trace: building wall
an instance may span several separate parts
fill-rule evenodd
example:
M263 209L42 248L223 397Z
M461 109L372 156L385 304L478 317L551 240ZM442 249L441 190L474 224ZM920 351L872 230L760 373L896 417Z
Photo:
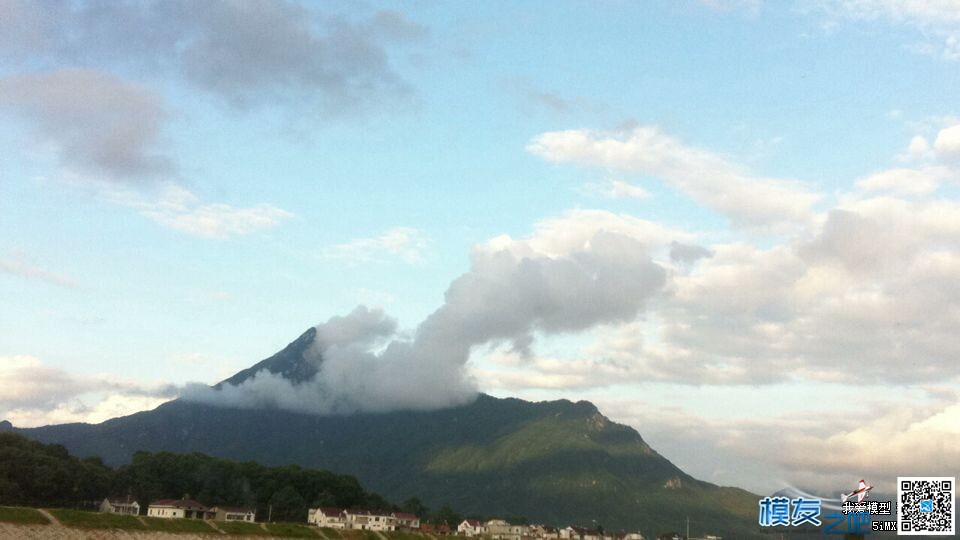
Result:
M317 509L310 509L308 512L308 522L316 525L320 527L327 527L337 529L344 529L345 525L344 518L339 515L333 516L328 516L323 514Z
M167 518L184 518L185 514L183 509L178 508L162 507L156 508L151 506L148 510L148 516L152 517Z
M348 514L347 519L346 528L351 529L382 531L393 531L396 527L394 518L389 516L367 515L360 515Z
M135 502L130 504L115 504L109 501L109 499L105 499L100 505L100 512L133 515L139 515L139 504Z

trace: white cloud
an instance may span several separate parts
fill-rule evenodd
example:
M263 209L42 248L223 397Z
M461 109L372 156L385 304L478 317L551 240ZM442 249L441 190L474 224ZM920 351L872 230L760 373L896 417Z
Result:
M179 186L169 186L164 188L156 199L149 199L144 195L127 191L109 190L105 192L106 197L113 202L135 209L143 216L163 226L196 236L213 239L222 239L251 234L273 228L286 219L293 217L291 213L272 205L262 203L251 207L242 208L220 203L204 203L193 193Z
M67 288L78 288L77 282L71 277L44 269L28 261L24 255L18 253L14 253L0 258L0 272L16 276L27 279L43 281L55 285Z
M945 43L943 51L943 55L944 59L952 61L960 61L960 33L955 33L950 35L945 39Z
M880 21L912 27L920 31L925 41L909 47L917 52L941 57L946 60L960 60L960 1L956 0L822 0L815 4L800 4L805 8L815 6L828 17L828 25L835 25L842 20L867 21ZM930 38L943 39L943 44L932 44Z
M409 264L419 264L424 262L426 249L430 246L431 240L426 233L417 229L408 227L395 227L376 237L354 239L344 243L327 247L322 252L325 257L342 260L352 263L381 262L394 258Z
M918 169L908 168L896 168L875 173L858 181L856 185L859 189L870 192L886 192L906 196L922 196L935 192L944 181L957 176L958 175L945 167L935 166Z
M170 385L149 385L134 381L118 379L109 375L78 375L48 366L35 357L27 356L0 356L0 418L9 420L17 426L30 426L77 421L98 422L116 416L154 407L174 396L175 388Z
M934 144L934 148L939 158L947 160L960 159L960 124L956 124L945 128L939 131Z
M526 149L532 153L552 162L566 162L652 176L687 194L699 203L726 216L736 225L751 228L772 229L805 224L812 218L811 208L820 197L798 182L756 176L743 167L717 154L687 145L654 127L640 126L613 132L581 129L543 133L532 140Z
M960 325L960 288L955 277L960 274L960 203L948 200L906 200L889 195L847 197L798 239L761 248L743 243L718 243L702 247L691 262L670 267L662 291L636 319L611 322L611 328L594 332L592 345L543 354L531 347L530 361L508 369L487 363L478 367L477 378L499 388L543 387L589 388L646 381L665 381L700 385L769 384L787 381L844 381L852 371L863 381L900 380L903 384L960 380L960 366L951 359L960 356L960 347L954 337ZM554 226L560 231L571 222L601 221L610 217L581 212ZM506 237L492 240L489 249L511 249L519 258L525 254ZM563 244L585 241L565 233ZM859 369L867 361L871 369ZM539 249L557 249L547 244Z
M900 156L901 161L905 161L929 159L933 155L929 144L926 138L920 135L912 137L906 153Z
M925 26L936 26L946 24L960 24L960 1L956 0L829 0L822 2L823 7L829 10L832 14L867 20L884 19L896 22Z
M649 198L650 194L647 190L640 186L620 180L610 180L603 183L589 183L585 185L583 189L585 193L609 199L636 199L641 200Z
M896 476L917 475L924 476L953 475L960 465L960 407L951 391L943 398L928 396L920 399L900 398L888 387L841 384L836 386L835 395L843 396L832 410L819 408L811 400L805 411L802 403L793 411L783 414L769 414L764 406L732 416L699 415L681 405L653 403L644 399L613 399L598 397L596 401L609 417L634 426L644 434L644 438L690 473L710 481L742 485L766 494L786 487L786 483L827 494L833 499L850 482L863 477L888 493L894 489Z
M553 335L582 332L598 325L633 320L662 290L668 271L653 259L653 253L666 250L665 242L688 237L643 220L601 211L582 211L539 223L531 237L516 240L504 235L474 248L470 269L451 282L444 296L444 302L413 331L411 338L395 335L395 322L380 311L361 307L345 317L335 317L317 327L316 354L320 372L315 379L292 388L289 382L267 372L239 384L213 391L203 387L190 387L185 398L234 406L244 403L264 404L319 413L439 408L467 401L475 395L476 385L465 369L473 350L481 346L507 344L513 351L524 353L538 335ZM386 337L394 338L381 347L371 341Z

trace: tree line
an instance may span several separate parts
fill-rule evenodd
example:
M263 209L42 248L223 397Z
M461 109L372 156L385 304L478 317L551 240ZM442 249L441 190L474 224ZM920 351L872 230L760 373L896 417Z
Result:
M61 445L36 442L14 433L0 433L0 505L50 507L90 507L107 496L121 498L132 497L145 509L153 500L188 496L208 505L256 507L258 520L265 520L269 511L272 521L305 522L308 508L324 506L378 510L386 512L403 511L415 514L425 521L456 525L461 517L447 505L433 513L416 498L409 499L398 507L379 495L365 490L356 478L321 470L306 469L295 465L268 467L255 462L235 462L198 453L187 454L136 452L130 464L111 469L99 457L75 458Z

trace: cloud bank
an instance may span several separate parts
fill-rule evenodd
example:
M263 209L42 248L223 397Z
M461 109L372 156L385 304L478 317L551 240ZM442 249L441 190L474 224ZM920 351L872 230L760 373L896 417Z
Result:
M411 337L396 336L395 322L381 311L359 308L345 318L336 317L317 327L316 343L309 356L320 370L312 380L296 384L264 371L236 386L226 385L219 390L196 386L186 389L183 398L229 406L271 406L318 414L407 409L434 409L471 400L478 391L466 368L474 348L490 344L508 344L515 351L527 353L537 334L549 335L580 332L599 324L628 321L638 316L648 301L665 287L667 271L650 256L666 230L649 222L605 212L586 212L569 214L566 219L543 222L534 235L523 240L498 237L474 249L470 270L452 282L445 294L445 302L416 328Z
M336 116L410 94L410 88L391 66L387 48L422 40L428 31L395 11L381 11L367 17L350 17L323 13L294 2L257 0L238 2L223 0L193 2L184 0L104 3L33 2L25 0L1 0L0 5L0 57L34 64L37 60L83 66L106 62L131 71L172 73L237 109L281 103L309 112Z
M820 197L798 182L757 176L741 166L720 155L688 145L652 126L637 126L613 131L583 129L548 132L535 137L527 147L528 151L551 162L568 163L653 176L689 196L702 205L721 213L737 226L760 229L774 229L806 224L812 217L812 206Z
M145 87L96 70L71 68L54 71L10 76L0 80L0 107L13 110L33 124L39 141L52 144L62 164L111 180L136 181L172 174L175 170L173 161L157 149L161 123L166 113L161 98Z
M23 355L0 357L0 419L6 419L19 426L29 426L80 421L98 422L129 413L131 409L138 410L154 407L176 395L177 389L171 385L149 385L105 375L76 375L60 369L47 366L38 358ZM107 393L106 399L100 399Z

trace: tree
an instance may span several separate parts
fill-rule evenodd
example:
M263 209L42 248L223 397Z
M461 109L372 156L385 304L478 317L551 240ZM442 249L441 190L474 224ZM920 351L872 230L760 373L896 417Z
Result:
M274 493L269 502L272 507L272 519L275 521L283 521L298 522L305 521L307 516L307 510L305 501L298 491L292 485L287 485Z
M432 521L437 524L441 524L445 523L452 526L459 524L462 520L461 516L447 505L443 505L437 512Z
M336 498L333 494L328 491L321 491L313 500L311 507L315 508L322 507L329 507L336 506L337 502Z
M411 497L403 502L400 507L402 511L413 514L421 518L426 517L429 513L429 509L421 503L418 497Z

